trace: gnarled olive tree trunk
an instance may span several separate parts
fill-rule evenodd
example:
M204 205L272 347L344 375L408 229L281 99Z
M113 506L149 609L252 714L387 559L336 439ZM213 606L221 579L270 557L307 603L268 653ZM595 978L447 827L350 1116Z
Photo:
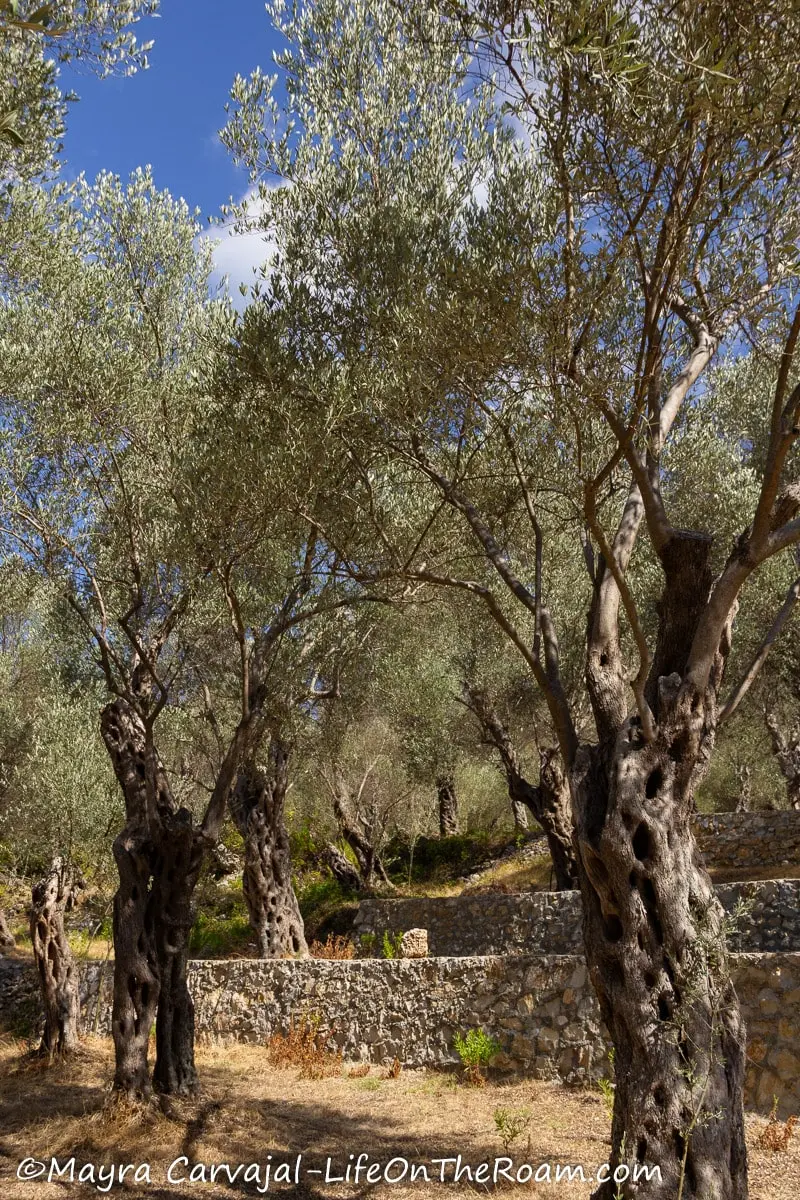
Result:
M78 1047L80 1010L78 973L64 927L64 914L74 905L77 884L71 867L61 856L55 856L46 877L33 887L30 915L30 930L34 956L38 972L45 1016L43 1036L39 1051L51 1058L71 1054Z
M216 840L224 806L213 798L205 821L198 826L189 811L176 805L165 772L142 720L127 701L118 698L101 713L101 731L126 803L126 824L115 840L113 849L120 882L114 901L113 924L115 957L112 1024L116 1063L114 1089L143 1097L151 1091L148 1060L149 1038L155 1025L156 1053L153 1082L159 1091L187 1095L197 1083L194 1056L194 1011L187 983L188 942L194 918L193 896L205 852ZM226 799L230 773L224 765L215 788Z
M519 756L506 727L483 690L466 682L465 691L468 705L480 722L485 739L498 751L506 777L509 795L515 815L519 806L525 806L544 830L550 851L557 891L576 888L577 870L573 845L570 791L569 782L562 765L560 753L557 749L547 748L540 751L540 781L538 786L531 785L521 772Z
M528 811L525 805L519 801L511 798L511 807L515 828L519 830L525 830L529 829Z
M665 592L659 610L659 639L645 694L655 725L646 738L640 716L624 714L625 684L615 629L603 640L602 582L596 589L587 675L600 744L578 747L570 775L588 968L614 1045L616 1082L611 1162L659 1166L661 1181L602 1185L593 1195L608 1200L618 1196L665 1200L744 1200L748 1189L742 1106L745 1035L727 958L724 915L695 844L691 827L695 788L706 768L716 734L716 697L727 655L729 626L716 657L710 684L699 694L686 672L687 658L712 583L707 567L708 541L686 534L672 550L684 556L681 565L667 563Z
M458 833L458 801L453 776L449 774L443 774L437 778L436 782L440 836L444 837L453 836Z
M346 889L357 891L361 889L361 879L357 871L342 851L332 843L327 843L322 854L322 858L336 880Z
M334 814L343 838L350 847L357 861L362 888L373 888L377 879L385 888L393 888L378 849L376 831L377 819L374 810L362 811L358 797L352 797L346 782L340 772L335 770L332 788Z
M251 925L258 941L260 956L265 959L304 956L308 953L302 918L292 884L290 845L284 817L286 792L288 784L288 748L274 737L270 741L267 770L249 760L241 765L230 801L231 813L245 844L243 888Z

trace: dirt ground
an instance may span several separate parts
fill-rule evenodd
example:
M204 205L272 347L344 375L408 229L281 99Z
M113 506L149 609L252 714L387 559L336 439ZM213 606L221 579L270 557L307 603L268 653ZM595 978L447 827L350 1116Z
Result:
M25 1057L25 1046L8 1038L0 1040L0 1196L23 1200L116 1196L225 1198L271 1194L306 1200L354 1200L364 1198L408 1200L435 1195L474 1195L491 1191L549 1200L585 1200L592 1191L590 1182L510 1182L500 1177L495 1188L474 1175L480 1162L491 1172L505 1153L494 1119L499 1108L530 1121L508 1152L516 1171L524 1164L550 1164L552 1180L557 1164L582 1165L587 1181L609 1153L609 1117L600 1091L579 1091L534 1081L467 1087L450 1074L404 1070L396 1079L374 1066L366 1076L352 1076L347 1065L332 1078L300 1079L297 1068L275 1069L260 1046L200 1047L197 1060L202 1082L196 1099L133 1107L110 1103L111 1044L98 1038L89 1042L81 1060L49 1069ZM765 1120L748 1116L748 1136L751 1148L751 1200L796 1200L800 1193L800 1134L795 1134L786 1152L767 1152L754 1145ZM382 1170L394 1159L389 1175L423 1164L429 1175L399 1182L334 1182L361 1153ZM48 1183L43 1177L20 1182L16 1176L22 1159L32 1159L49 1170L52 1158L66 1173ZM190 1179L192 1166L222 1164L243 1168L232 1183L219 1171L215 1183ZM473 1179L452 1183L454 1164L436 1165L431 1160L458 1157L473 1168ZM124 1163L140 1167L139 1183L131 1170L120 1183L118 1169ZM275 1182L276 1167L287 1162L290 1182ZM244 1181L247 1164L259 1163L260 1177ZM167 1182L168 1165L183 1158L172 1170L177 1182ZM265 1166L271 1164L273 1176L266 1193ZM107 1170L113 1163L118 1168L111 1184ZM450 1183L437 1182L443 1168ZM26 1165L33 1176L41 1167ZM142 1171L149 1164L150 1183Z

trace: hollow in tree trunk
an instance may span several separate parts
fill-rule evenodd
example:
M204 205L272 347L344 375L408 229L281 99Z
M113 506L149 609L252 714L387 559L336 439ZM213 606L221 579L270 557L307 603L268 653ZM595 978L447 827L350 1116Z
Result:
M453 777L449 773L438 777L436 781L440 837L454 836L458 831L458 801Z
M34 956L38 972L43 1003L45 1020L40 1052L50 1057L69 1055L78 1047L80 1007L77 970L64 927L64 914L74 904L76 886L73 871L63 858L55 856L46 877L33 887L30 917L30 930Z
M261 957L267 959L302 956L308 953L302 918L292 884L290 848L284 815L288 775L288 749L274 737L270 742L268 770L259 767L251 760L241 765L230 802L231 813L245 843L243 888L251 926L256 936Z

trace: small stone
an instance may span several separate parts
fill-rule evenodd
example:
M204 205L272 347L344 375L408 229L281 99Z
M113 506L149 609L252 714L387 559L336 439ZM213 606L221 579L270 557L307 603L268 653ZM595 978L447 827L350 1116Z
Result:
M428 957L428 930L421 928L414 928L406 931L402 936L400 951L400 957L407 959L418 959Z

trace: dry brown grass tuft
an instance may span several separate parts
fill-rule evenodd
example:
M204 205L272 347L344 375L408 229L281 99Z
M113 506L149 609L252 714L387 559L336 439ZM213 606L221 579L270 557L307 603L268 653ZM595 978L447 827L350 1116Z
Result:
M342 1066L342 1056L340 1052L330 1050L327 1045L327 1037L319 1031L319 1022L306 1018L298 1022L292 1021L287 1034L273 1034L268 1043L269 1062L278 1069L299 1067L301 1079L322 1079L341 1074Z
M766 1124L756 1138L756 1144L758 1148L766 1151L786 1153L795 1127L797 1123L796 1115L790 1115L784 1123L777 1118L777 1098L776 1098Z
M385 1079L398 1079L401 1073L402 1067L399 1058L395 1057L392 1063L387 1070L385 1074Z
M351 940L345 936L330 934L324 943L317 940L311 942L309 949L310 955L314 958L328 960L352 960L355 956L355 947Z

